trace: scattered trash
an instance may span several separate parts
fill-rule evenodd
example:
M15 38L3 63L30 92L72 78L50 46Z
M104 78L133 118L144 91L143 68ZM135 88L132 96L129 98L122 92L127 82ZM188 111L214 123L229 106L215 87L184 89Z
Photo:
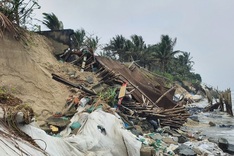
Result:
M70 127L72 130L77 129L81 127L81 124L78 122L73 122Z
M106 131L105 128L100 125L97 126L97 127L101 132L102 133L105 135L106 135Z

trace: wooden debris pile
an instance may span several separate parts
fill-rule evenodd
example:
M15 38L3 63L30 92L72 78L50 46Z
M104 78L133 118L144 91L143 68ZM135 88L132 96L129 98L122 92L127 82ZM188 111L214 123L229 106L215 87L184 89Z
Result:
M182 126L187 120L187 119L190 115L184 107L182 106L177 105L177 106L171 109L167 109L159 112L157 113L161 115L159 116L158 117L160 121L161 126L169 126L174 128L178 128Z
M163 82L159 77L157 82L156 77L152 79L152 75L146 75L136 66L132 67L133 65L129 68L119 62L106 58L100 57L96 57L97 61L101 64L100 71L96 74L101 80L101 82L111 85L118 84L120 86L127 83L126 94L132 94L134 101L124 101L124 100L119 103L119 107L126 116L130 118L139 117L145 118L148 120L152 120L159 121L161 126L169 126L174 128L178 128L182 126L190 115L184 107L177 104L172 100L172 96L175 90L175 87L165 88L165 85L161 82Z
M53 73L52 75L53 79L60 82L73 87L77 88L81 91L88 96L92 96L97 98L97 100L101 96L111 88L113 88L110 93L111 98L107 97L102 99L108 103L105 99L111 99L112 103L110 106L117 106L121 112L117 113L122 113L130 119L137 118L143 118L149 121L153 120L159 123L163 126L170 126L174 128L178 128L184 124L186 120L189 115L187 111L183 106L179 105L173 100L173 96L176 88L175 85L169 88L165 87L164 80L161 78L151 74L146 71L142 71L137 65L131 64L131 66L127 66L117 61L108 58L102 57L96 57L96 68L99 69L96 73L97 78L100 79L98 83L93 85L91 88L87 88L80 84L74 84Z
M178 128L182 126L190 115L185 108L185 107L177 105L173 108L169 109L162 109L164 108L153 109L152 111L151 107L143 106L141 104L137 103L128 104L124 103L122 107L120 106L124 113L128 115L128 117L132 118L135 116L145 118L149 120L154 120L159 122L161 126L169 126L173 128Z

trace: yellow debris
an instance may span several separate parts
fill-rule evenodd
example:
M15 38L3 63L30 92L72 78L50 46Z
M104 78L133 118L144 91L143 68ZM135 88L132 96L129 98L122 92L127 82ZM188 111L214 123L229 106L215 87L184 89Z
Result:
M50 129L53 130L51 131L55 133L59 131L58 127L51 125L50 124Z

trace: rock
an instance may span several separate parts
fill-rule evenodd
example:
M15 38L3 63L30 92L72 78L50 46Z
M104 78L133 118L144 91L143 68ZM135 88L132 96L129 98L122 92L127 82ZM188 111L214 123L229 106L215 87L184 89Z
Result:
M174 150L175 153L182 156L197 156L197 154L191 149L187 146L182 144L182 145L178 147L178 148Z
M142 130L145 132L154 132L154 127L146 120L140 122L137 124L141 125Z
M201 136L197 134L195 134L194 137L196 140L201 141L202 140L202 136Z
M218 139L217 139L213 137L209 137L208 140L208 141L213 143L218 144Z
M224 138L219 138L218 140L218 144L219 148L220 148L224 151L227 151L228 147L228 141Z
M216 124L215 123L210 121L209 124L211 127L216 126Z
M182 135L178 137L178 143L184 143L190 140L186 137L187 136Z
M70 76L73 76L71 75L75 76L76 72L77 71L69 71L66 73Z
M89 84L93 84L93 80L94 82L93 77L89 76L85 78L87 79L86 80Z
M232 125L225 125L223 124L218 126L221 128L232 128L234 126Z
M200 123L198 122L193 120L189 118L188 117L186 124L191 125L198 125Z
M131 131L134 135L139 136L140 135L144 135L135 129L131 129Z
M149 135L151 139L152 138L154 140L161 140L162 138L162 136L158 133L153 133Z
M147 146L142 146L140 150L140 156L151 156L155 155L155 151L153 147Z
M176 142L178 142L178 137L172 137L172 139Z
M138 125L136 125L134 126L137 131L141 134L143 134L142 128Z
M165 142L165 143L171 145L169 144L173 144L177 145L178 143L171 138L163 138L162 141Z
M191 138L195 137L194 136L193 132L188 132L187 135L187 137Z
M56 117L50 116L52 117L47 118L46 121L48 125L53 125L61 128L65 128L70 122L70 120L64 118Z
M193 151L197 154L199 155L203 155L202 154L201 150L197 147L193 147Z
M198 116L190 116L189 118L194 121L199 122Z
M74 93L78 93L80 90L77 88L72 88L71 87L70 92Z
M170 144L169 147L166 148L166 151L168 154L175 155L175 153L173 151L179 147L178 145Z
M229 143L228 148L226 152L230 154L233 154L234 156L234 145L230 144Z

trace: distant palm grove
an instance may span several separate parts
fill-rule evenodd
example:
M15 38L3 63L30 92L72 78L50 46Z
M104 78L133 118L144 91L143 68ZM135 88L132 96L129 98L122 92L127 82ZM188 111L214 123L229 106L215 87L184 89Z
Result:
M193 67L194 63L191 56L189 52L178 50L174 50L177 40L176 38L172 38L168 35L161 35L161 40L157 43L151 45L147 45L141 36L133 34L129 39L124 37L123 35L117 35L111 38L109 42L106 45L102 46L101 51L96 54L118 60L122 62L130 62L134 61L140 66L145 68L150 71L162 75L170 80L175 81L181 81L185 80L190 82L199 84L202 80L200 75L193 72ZM11 31L16 30L13 26L16 25L32 31L36 31L40 30L40 26L30 23L32 20L31 16L34 9L40 9L40 5L38 4L38 0L31 0L27 1L23 0L13 0L15 1L2 0L0 3L0 22L2 25L0 31L0 38L4 29ZM99 37L92 35L88 35L84 29L77 29L75 33L78 44L76 48L79 49L83 46L87 46L95 52L99 46ZM54 13L43 13L43 21L40 21L51 30L59 30L64 28L62 21L59 20ZM26 28L29 26L34 26L30 28ZM14 22L14 25L10 24Z

